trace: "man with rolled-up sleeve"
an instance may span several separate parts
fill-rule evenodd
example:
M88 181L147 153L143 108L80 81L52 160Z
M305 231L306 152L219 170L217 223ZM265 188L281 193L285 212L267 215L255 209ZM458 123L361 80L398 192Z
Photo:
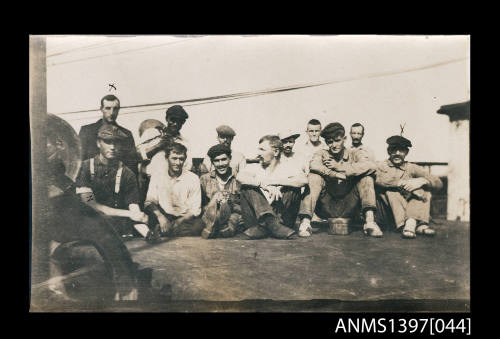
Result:
M423 167L404 161L412 145L411 141L401 136L396 135L387 139L389 159L377 163L376 180L376 188L379 205L377 220L389 226L393 226L402 231L402 237L410 239L416 238L416 234L431 236L435 235L435 230L429 226L431 193L431 189L439 189L443 186L441 180L427 172Z
M329 150L320 150L315 153L310 163L309 186L309 191L301 203L299 214L301 221L299 229L299 236L306 237L311 235L310 221L314 212L320 217L325 219L332 218L346 218L355 217L361 210L361 216L365 222L363 230L368 235L380 238L383 234L375 221L374 212L376 208L376 204L373 175L375 171L376 164L371 160L370 155L363 149L349 149L344 146L346 137L344 128L338 121L327 125L321 133Z
M237 176L237 181L241 184L240 201L242 217L247 228L243 233L251 239L261 239L270 235L278 239L290 239L295 232L295 222L299 208L301 195L300 189L307 184L307 178L300 168L288 162L281 162L282 144L280 138L275 135L266 135L259 140L258 155L259 163L247 165Z
M201 211L201 191L200 182L198 176L184 168L184 163L186 160L186 147L179 143L173 143L167 147L165 154L169 166L165 169L166 173L156 172L152 173L144 207L145 213L147 213L150 219L150 224L158 225L161 236L171 237L186 236L200 236L203 228L203 224L200 217Z

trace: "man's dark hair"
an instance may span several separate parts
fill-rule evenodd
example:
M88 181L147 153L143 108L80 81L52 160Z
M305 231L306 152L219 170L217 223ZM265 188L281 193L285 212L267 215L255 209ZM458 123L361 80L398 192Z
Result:
M175 152L174 153L187 155L187 148L182 144L174 142L174 143L169 144L166 148L165 155L168 158L171 152Z
M315 119L311 119L310 121L309 119L308 126L309 124L312 125L320 125L321 127L321 124L319 120Z
M101 100L101 104L100 108L102 108L104 104L103 105L104 100L109 101L116 101L114 100L118 101L119 107L120 105L120 100L114 95L108 95L104 96Z
M362 127L362 132L364 135L364 126L360 123L355 123L351 126L351 130L353 127Z
M283 145L278 135L265 135L259 140L259 144L265 141L269 141L270 146L274 149L276 150L276 149L280 151L280 153L283 149Z

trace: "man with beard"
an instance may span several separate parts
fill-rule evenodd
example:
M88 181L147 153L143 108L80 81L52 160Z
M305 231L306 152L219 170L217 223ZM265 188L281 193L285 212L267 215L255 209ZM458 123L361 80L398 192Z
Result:
M201 195L200 182L197 175L185 169L186 154L187 150L185 146L179 143L173 143L167 147L165 154L168 166L164 168L165 172L153 172L150 181L145 203L145 211L148 215L150 219L150 225L158 225L162 236L172 237L185 236L200 236L203 226L203 224L200 218L201 208Z
M238 173L237 179L241 185L240 201L243 219L247 228L244 234L251 239L258 239L266 237L270 234L274 237L280 239L288 239L294 234L295 222L300 204L300 189L307 184L307 177L300 169L285 162L281 162L282 144L278 136L272 135L266 135L259 140L258 155L259 163L247 165L244 170Z
M365 234L379 238L383 235L374 218L374 213L376 206L373 175L375 171L376 165L370 158L367 152L363 150L346 148L344 144L346 139L344 127L338 121L327 125L321 134L329 148L328 150L321 150L315 153L310 163L309 186L310 190L301 203L299 214L301 221L299 229L299 236L311 236L310 222L314 211L320 217L325 219L332 218L345 218L356 217L361 211L361 217L365 219L364 230Z
M100 109L103 115L101 119L95 123L83 126L81 128L79 135L82 147L82 161L93 157L100 153L97 144L97 134L101 126L110 125L117 127L126 137L123 142L123 147L118 157L136 176L138 172L138 163L139 159L135 149L135 142L132 133L127 129L118 125L116 121L117 120L120 108L120 101L115 95L106 95L101 100L101 104Z
M205 227L202 232L201 236L206 239L218 237L230 237L237 233L239 227L242 221L240 203L240 186L235 177L233 169L230 165L232 157L232 153L230 148L224 143L210 147L207 154L211 161L213 169L210 173L203 174L200 179L202 194L203 217L202 217Z
M239 171L245 167L246 163L245 156L241 153L231 149L231 145L236 133L230 126L225 125L221 125L216 128L217 136L217 140L219 144L223 144L227 146L231 151L230 167L232 168L232 173L236 176ZM209 173L214 169L214 165L209 156L206 156L203 160L200 171L202 173L200 174Z
M390 226L395 226L398 230L402 230L402 237L412 239L417 235L435 236L435 230L429 226L430 212L431 189L439 189L443 186L440 178L430 175L423 167L404 161L412 145L409 139L396 135L387 139L389 159L377 163L376 181L377 196L379 200L378 217L381 223Z
M352 148L365 150L369 155L371 160L375 160L374 152L368 147L364 144L363 145L362 140L364 136L364 127L361 123L356 123L351 126L350 134L352 141Z

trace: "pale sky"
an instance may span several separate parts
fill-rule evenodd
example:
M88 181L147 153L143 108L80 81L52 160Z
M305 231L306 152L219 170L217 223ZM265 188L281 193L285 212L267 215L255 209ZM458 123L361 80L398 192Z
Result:
M446 162L448 158L449 117L435 113L440 106L470 100L470 37L466 36L187 36L48 36L47 41L47 111L52 114L93 109L93 112L60 115L78 131L82 125L96 122L102 116L98 110L101 97L111 93L119 97L122 106L136 105L197 98L321 82L351 80L322 86L222 102L190 106L183 104L190 117L181 132L191 143L193 157L203 157L208 148L216 143L216 127L221 124L231 125L237 132L232 147L251 157L255 154L258 139L265 134L273 134L288 128L301 132L305 131L307 121L315 117L324 125L338 120L348 130L351 124L359 122L365 126L364 142L374 150L378 160L386 158L386 138L400 132L400 124L406 123L404 135L414 143L407 160ZM167 106L121 109L117 122L132 132L137 142L139 122L153 118L164 122ZM449 61L455 62L432 68L408 71ZM373 74L407 72L367 78ZM110 92L108 84L115 84L118 90ZM147 110L151 111L128 114L126 113Z

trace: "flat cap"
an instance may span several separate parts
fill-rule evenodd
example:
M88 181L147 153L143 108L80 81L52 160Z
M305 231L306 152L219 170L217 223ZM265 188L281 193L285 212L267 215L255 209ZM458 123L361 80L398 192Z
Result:
M107 125L102 125L99 129L97 135L97 137L101 139L108 140L122 141L127 139L128 135L123 132L120 128L114 125L113 125L105 124Z
M174 106L169 107L166 112L166 119L168 119L170 117L180 119L184 119L185 121L189 117L185 110L184 110L182 106L178 105L174 105Z
M223 144L218 144L214 146L213 146L208 150L207 155L212 159L222 154L226 154L229 156L231 156L231 150L227 145Z
M288 130L284 130L278 133L280 140L284 140L290 138L292 138L297 139L300 135L300 133L296 133L292 130L290 129L286 129Z
M408 148L411 147L412 147L411 141L399 135L395 135L390 137L386 140L386 141L388 145L392 146L395 145Z
M229 126L225 125L221 125L216 128L216 133L217 131L218 135L231 136L235 136L236 134L234 130Z
M327 125L325 127L321 132L321 137L325 138L330 136L334 136L335 135L341 131L344 135L345 134L345 130L342 124L338 123L339 122L335 122Z

